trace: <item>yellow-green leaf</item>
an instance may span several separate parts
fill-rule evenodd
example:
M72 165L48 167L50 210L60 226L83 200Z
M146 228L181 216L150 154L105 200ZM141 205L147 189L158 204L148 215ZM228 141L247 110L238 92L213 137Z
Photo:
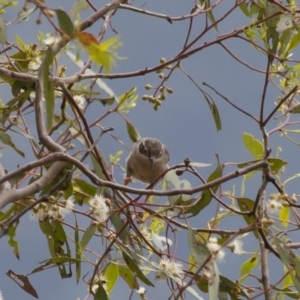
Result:
M257 265L258 261L257 257L256 256L252 256L252 257L245 261L242 265L240 269L240 273L241 277L243 277L247 275L250 275L254 267ZM243 278L238 281L241 283L247 278Z
M283 206L280 210L279 214L279 218L282 226L285 227L287 227L289 224L289 207L287 207Z
M138 283L135 276L131 271L129 268L122 266L119 265L118 268L119 275L122 277L129 287L129 288L133 289L137 289L139 288Z
M254 138L251 134L245 133L243 135L243 140L244 144L248 151L252 154L255 159L262 159L264 155L264 148L261 142Z
M106 269L105 272L105 277L107 280L106 287L107 285L106 292L109 293L110 293L115 285L117 281L119 274L119 269L117 265L113 263L110 263Z

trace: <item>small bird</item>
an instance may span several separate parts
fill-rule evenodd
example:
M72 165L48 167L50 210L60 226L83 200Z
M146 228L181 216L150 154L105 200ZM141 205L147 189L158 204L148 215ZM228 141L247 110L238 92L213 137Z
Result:
M165 145L161 143L158 139L149 137L147 138L143 138L137 141L133 146L129 155L126 160L126 176L124 182L126 185L131 181L131 177L143 182L147 183L151 183L161 175L164 171L168 169L169 154L168 150Z

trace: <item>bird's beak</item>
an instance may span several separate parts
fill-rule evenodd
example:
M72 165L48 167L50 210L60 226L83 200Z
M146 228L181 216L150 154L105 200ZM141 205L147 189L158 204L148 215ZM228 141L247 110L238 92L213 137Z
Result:
M150 157L149 158L151 166L151 169L153 167L155 160L156 159L152 156Z

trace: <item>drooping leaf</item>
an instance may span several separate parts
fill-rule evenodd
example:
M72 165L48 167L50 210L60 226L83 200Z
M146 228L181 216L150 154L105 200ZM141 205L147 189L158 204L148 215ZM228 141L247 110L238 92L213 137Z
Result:
M149 286L150 286L154 287L153 283L148 279L140 269L135 261L128 255L124 252L122 252L122 255L125 262L129 269L143 282Z
M77 219L76 218L75 223L74 237L75 243L75 255L76 259L80 262L76 262L76 280L78 284L81 274L81 264L80 260L81 256L81 245L79 241L79 231Z
M212 260L214 261L210 263L211 274L214 276L212 276L210 284L208 286L209 296L209 300L214 300L218 299L219 289L219 271L215 260Z
M38 72L38 75L40 79L45 100L46 114L46 127L47 131L51 130L53 126L54 106L54 88L52 80L51 81L49 77L50 75L50 68L52 65L53 59L53 55L51 47L49 47L46 52ZM41 98L40 101L42 100Z
M200 198L199 202L197 198L198 203L186 211L190 218L191 217L199 214L199 212L209 205L212 199L212 196L209 190L204 190ZM217 166L213 173L210 174L207 180L207 183L212 181L222 176L222 167L219 160L219 158L216 154L217 158ZM218 190L219 186L213 186L211 189L214 193Z
M210 0L200 0L200 4L205 7L204 8L204 9L208 9L211 8ZM213 11L214 10L210 9L207 14L209 19L213 25L215 22L215 18L213 14ZM214 26L214 27L218 32L218 27L216 23Z
M66 12L60 9L56 9L55 11L58 19L60 30L62 31L69 36L70 40L71 39L75 38L74 29L73 23L72 22L70 18L66 13Z
M33 286L31 284L27 276L14 273L12 270L10 270L5 274L14 281L27 293L36 298L39 298L37 293Z
M136 278L133 273L129 268L122 266L119 265L118 268L120 270L118 270L120 277L122 277L125 282L126 282L130 289L137 289L139 288L138 283L136 279Z
M141 139L141 137L138 131L131 123L126 120L126 124L128 136L130 137L131 141L135 143L136 142Z
M6 31L6 25L3 19L2 13L0 16L0 43L6 43L7 34Z
M80 248L78 249L80 254L81 256L81 254L87 245L90 241L94 234L97 228L94 224L91 223L87 229L85 231L80 242Z
M19 245L17 241L16 239L15 241L16 233L16 227L12 226L11 226L8 231L7 234L9 237L8 244L14 249L13 252L14 254L17 258L18 259L20 258L19 249Z
M205 240L198 240L196 239L194 231L189 227L188 228L187 236L188 240L188 243L190 251L190 255L191 254L198 265L199 266L201 266L210 254L210 252L207 247L207 241Z
M283 263L288 270L288 273L291 275L294 286L297 290L299 294L300 292L300 282L298 274L300 274L300 260L299 258L291 249L285 248L283 246L277 238L275 238L274 241L277 250Z

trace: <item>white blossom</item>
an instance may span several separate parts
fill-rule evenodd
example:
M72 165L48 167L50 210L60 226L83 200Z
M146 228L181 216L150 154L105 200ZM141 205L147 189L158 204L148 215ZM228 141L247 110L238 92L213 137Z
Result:
M92 209L92 211L96 219L100 222L104 222L107 220L109 212L109 208L107 204L106 203L106 199L101 195L95 195L95 197L91 198L89 201L89 203Z
M74 100L80 109L83 110L85 105L85 101L86 101L84 96L82 95L75 95L74 98Z
M162 256L162 257L159 263L160 271L157 273L156 278L156 279L160 280L164 280L165 279L169 276L180 278L182 277L183 269L182 271L183 266L179 263L177 263L173 260L171 260L165 256Z
M146 289L143 287L141 287L137 290L136 290L138 294L143 295L146 293Z
M282 204L280 200L274 199L269 199L269 200L266 206L267 207L267 211L272 214L278 214L280 209L282 208Z
M59 38L54 36L53 34L48 34L50 33L46 34L44 41L44 43L47 47L48 46L52 45L59 41Z
M221 249L221 246L217 243L217 239L213 237L212 237L208 240L207 245L207 247L210 252L219 260L221 261L225 257L225 253L223 249Z
M71 196L66 200L65 206L66 212L69 212L73 209L74 205L74 198L75 197Z
M228 245L228 248L231 249L232 252L236 254L241 254L246 253L242 250L243 242L240 238L236 238L233 242Z
M33 208L31 216L30 215L31 220L42 221L43 221L48 217L60 220L63 220L66 213L68 213L71 206L70 201L71 203L71 198L68 203L68 208L64 208L56 204L42 203L41 203Z
M46 219L47 216L48 218L48 211L46 211L42 208L41 207L37 208L34 207L32 211L32 215L31 213L30 218L31 220L42 221ZM1 300L1 297L0 299Z

